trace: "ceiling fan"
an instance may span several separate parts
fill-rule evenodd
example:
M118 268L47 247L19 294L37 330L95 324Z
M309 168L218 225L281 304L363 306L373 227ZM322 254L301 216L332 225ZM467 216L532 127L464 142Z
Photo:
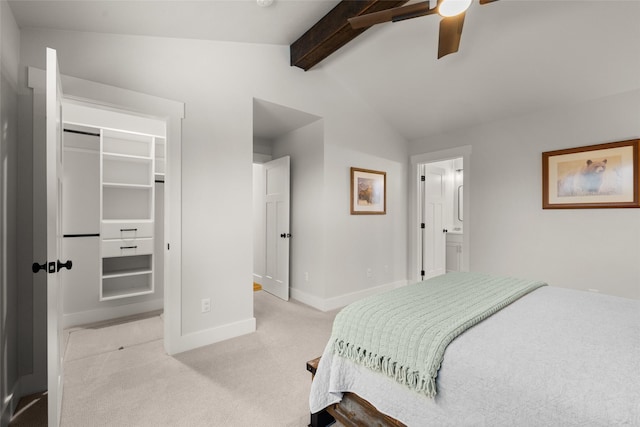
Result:
M435 7L431 7L434 2L430 1L425 1L349 18L348 21L353 29L366 28L376 24L387 22L396 22L404 20L428 15L437 14L441 16L439 32L438 59L451 53L457 52L459 47L465 15L467 9L473 0L437 0ZM478 0L481 5L497 1L498 0Z

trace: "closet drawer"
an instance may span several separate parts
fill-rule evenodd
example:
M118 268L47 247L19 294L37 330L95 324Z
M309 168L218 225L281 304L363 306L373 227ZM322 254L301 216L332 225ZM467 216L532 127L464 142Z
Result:
M102 239L122 239L127 240L139 238L149 238L153 237L154 227L154 222L103 222L102 225L101 235Z
M149 238L144 238L142 239L129 239L125 240L121 239L107 240L102 240L102 258L112 257L131 256L135 255L153 254L153 239Z

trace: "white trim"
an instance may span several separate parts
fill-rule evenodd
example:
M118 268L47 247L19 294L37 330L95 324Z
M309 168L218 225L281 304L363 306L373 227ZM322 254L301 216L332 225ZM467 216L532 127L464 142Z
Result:
M290 288L291 298L324 312L334 310L345 306L366 297L378 294L407 285L407 280L403 280L359 291L352 292L335 297L324 299L294 288Z
M65 123L100 128L106 130L121 132L125 131L131 134L140 135L149 135L161 138L166 138L166 125L165 121L161 119L148 117L130 112L117 111L111 108L85 102L81 102L74 99L65 98L63 102L63 122Z
M172 347L173 353L170 354L175 354L201 347L254 332L256 331L256 319L253 317L251 318L223 325L213 328L202 330L181 336L179 341L175 342Z
M106 307L98 309L72 313L64 314L63 319L63 326L65 329L70 327L89 324L122 317L163 309L164 305L164 301L161 297L154 300L128 304L117 306Z
M411 164L414 165L454 159L459 157L470 156L472 151L472 145L467 145L433 152L418 154L411 156ZM463 163L466 169L467 165Z
M470 201L472 189L471 181L472 167L471 163L472 145L468 145L432 152L413 155L410 157L411 163L409 185L409 231L408 235L409 253L409 281L414 282L420 280L418 272L419 258L419 243L416 230L419 225L418 219L419 215L418 210L419 190L418 186L419 172L418 168L420 164L449 160L462 157L464 170L463 181L464 188L463 203L464 232L463 247L464 258L461 268L464 271L469 271L470 260L471 220L470 211L471 205Z

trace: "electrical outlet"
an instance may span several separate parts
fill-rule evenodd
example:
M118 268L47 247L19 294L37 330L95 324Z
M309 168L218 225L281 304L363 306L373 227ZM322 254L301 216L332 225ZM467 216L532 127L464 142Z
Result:
M366 276L367 278L371 278L372 276L372 270L371 268L367 268L366 272Z
M211 308L211 304L210 299L211 298L201 299L201 311L202 313L206 313L210 312Z

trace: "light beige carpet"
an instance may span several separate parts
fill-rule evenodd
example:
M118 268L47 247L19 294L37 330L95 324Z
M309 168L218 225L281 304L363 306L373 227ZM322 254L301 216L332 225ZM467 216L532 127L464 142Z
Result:
M156 316L147 318L133 319L123 322L107 322L86 327L73 328L66 331L68 335L65 356L65 361L70 361L113 351L153 341L162 340L163 336L163 323L159 312Z
M65 384L62 415L62 426L178 426L299 427L308 425L308 398L311 376L305 369L305 362L320 355L329 337L335 312L323 313L295 301L284 302L260 290L254 294L257 329L254 333L170 357L164 353L162 338L156 335L162 331L160 316L131 323L71 332L66 350L65 371Z

